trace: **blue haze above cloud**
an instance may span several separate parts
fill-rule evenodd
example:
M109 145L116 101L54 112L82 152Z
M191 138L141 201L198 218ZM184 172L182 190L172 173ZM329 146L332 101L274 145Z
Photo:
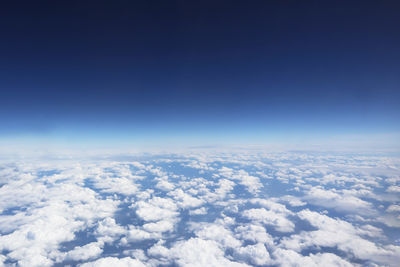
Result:
M400 108L399 74L400 65L399 6L396 2L374 3L268 3L261 1L252 3L223 1L213 2L129 2L107 3L86 1L76 5L69 3L29 3L23 5L5 4L0 15L4 28L0 45L0 69L0 138L3 143L22 142L78 143L116 144L120 142L139 144L162 144L171 142L192 144L247 143L301 142L319 139L342 138L349 135L367 138L379 135L397 135L396 140L382 139L393 145L398 144Z

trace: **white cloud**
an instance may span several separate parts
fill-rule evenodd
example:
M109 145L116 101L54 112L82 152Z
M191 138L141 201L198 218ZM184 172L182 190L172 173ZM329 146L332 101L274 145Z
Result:
M287 209L285 205L278 203L272 200L263 199L257 198L250 200L250 203L255 204L257 204L271 211L285 215L291 215L294 213Z
M392 185L393 186L389 186L387 189L387 192L396 193L400 193L400 186Z
M132 206L136 208L136 214L141 218L146 221L156 221L168 218L173 218L178 216L179 214L177 211L178 207L172 199L155 197L146 202L142 201L137 202Z
M104 242L111 242L115 240L117 238L122 235L126 232L125 228L117 224L113 218L108 217L103 220L98 222L98 225L94 233L99 241L100 240Z
M0 267L1 267L5 266L4 262L5 262L7 257L3 255L0 255Z
M306 266L350 266L349 259L374 265L395 266L400 260L400 247L388 236L386 227L400 228L398 184L399 159L374 156L316 155L309 153L259 153L243 150L239 153L223 152L185 153L152 157L148 155L139 162L119 161L111 157L73 160L23 160L5 163L0 162L0 249L4 255L0 255L0 266L6 261L16 262L17 266L51 266L55 264L64 264L66 260L92 261L85 266L153 266L168 265L191 266L245 266L249 265ZM234 192L235 186L243 187L256 198L247 198L245 194ZM308 210L296 211L307 202L310 209L327 209L322 213ZM101 258L104 246L111 249L113 257ZM176 165L185 166L184 170L173 167ZM75 242L83 245L69 248ZM188 173L186 168L197 168ZM297 190L295 196L289 193Z
M174 227L174 223L170 221L161 220L161 221L151 223L147 223L143 225L143 229L149 232L169 232L173 231Z
M257 209L252 209L246 210L243 212L243 216L253 221L258 222L265 224L272 225L277 231L284 232L290 232L294 231L294 227L295 227L294 223L287 219L285 215L281 213L279 213L269 210L267 210L263 208L259 208Z
M221 175L229 179L238 180L240 184L244 185L250 193L255 194L257 194L259 191L263 186L258 177L253 176L249 175L246 171L242 170L235 170L231 168L226 167L222 167L222 168L218 170L220 174Z
M269 245L267 246L272 246L274 242L272 236L268 234L263 226L258 225L248 224L249 225L244 225L238 226L235 230L235 235L238 239L243 240L251 241L257 243L263 243Z
M237 259L241 259L251 263L251 264L260 265L264 266L271 263L271 261L269 253L265 247L263 243L258 243L254 245L249 245L244 247L240 247L235 250L234 254L234 258Z
M103 177L97 177L96 179L92 179L94 183L94 188L99 189L103 192L108 193L117 193L125 195L131 195L135 194L138 190L138 186L131 180L127 178L113 177L101 178Z
M102 258L95 261L86 263L79 265L81 267L108 267L112 266L125 267L143 267L147 266L140 261L139 260L128 257L123 258L109 257L105 257L107 258Z
M127 236L121 239L121 244L125 245L129 242L135 242L152 239L160 239L162 235L161 234L160 232L150 232L146 231L134 226L130 226L129 229L128 233L127 231Z
M207 214L207 209L204 207L202 207L194 210L190 210L189 213L191 215L203 215Z
M234 237L233 233L228 229L218 223L213 223L209 224L201 224L193 225L194 231L196 235L200 238L209 240L213 240L219 243L224 247L229 247L233 248L242 246L241 245L241 241L240 241Z
M400 205L390 205L387 209L386 211L389 212L400 212Z
M170 249L168 249L160 245L156 245L148 250L148 253L152 256L160 257L168 260L169 262L178 264L179 266L196 267L210 266L243 267L248 266L247 264L235 262L230 260L224 256L224 250L222 250L217 242L213 240L204 240L200 238L193 238L183 241L179 241L173 245Z
M309 254L309 256L304 256L292 250L287 250L278 248L274 252L273 256L275 257L275 262L279 264L280 266L285 267L301 267L305 266L310 267L318 267L322 266L327 267L350 267L354 266L347 261L342 259L336 255L331 253L327 253Z
M173 197L179 207L184 208L192 208L201 206L204 202L203 200L196 198L186 193L181 189L177 189L173 191L168 193L169 196Z
M284 196L279 198L279 200L281 200L287 203L291 206L294 207L299 207L304 206L308 203L301 201L301 199L300 198L290 195L286 195Z
M374 213L373 207L370 203L363 200L355 196L348 194L341 194L335 190L326 190L321 187L313 187L305 194L307 195L303 198L311 204L328 208L333 208L340 211L360 213L361 214L368 214L370 215Z
M235 183L234 182L227 179L220 179L217 184L218 186L218 187L215 191L219 199L224 199L228 193L232 191L235 185Z
M171 183L167 180L161 179L163 180L159 180L159 181L155 186L155 188L157 188L164 191L170 191L174 189L175 188L174 184Z
M103 253L103 248L104 244L101 242L93 242L88 244L81 247L76 247L72 250L68 252L66 258L74 261L85 260L96 258L101 255L102 251Z
M376 236L381 234L376 227L368 227L358 228L347 222L339 219L334 219L322 214L308 210L303 210L297 214L301 219L306 220L313 226L318 228L317 230L311 231L304 231L299 234L293 235L288 238L284 238L281 244L284 247L299 252L306 248L313 247L333 247L350 254L360 259L373 261L382 258L386 258L381 262L388 264L392 263L394 257L397 261L400 257L395 254L400 247L384 247L378 246L373 242L361 237L362 236Z
M37 192L30 187L21 187L17 185L15 189L6 191L2 196L15 197L15 191L23 193L33 202L26 212L22 211L15 217L2 218L1 224L9 224L8 229L14 232L0 236L0 250L9 250L7 257L18 262L22 266L45 266L52 265L54 261L61 257L61 253L57 252L60 243L75 239L74 233L87 227L92 225L97 219L112 216L119 204L119 201L108 199L98 199L95 192L87 188L83 188L72 181L56 184L50 187L42 187L41 191ZM35 185L42 182L29 179L30 184ZM17 218L19 223L13 224L9 223ZM27 203L23 200L28 198L22 198L23 203Z

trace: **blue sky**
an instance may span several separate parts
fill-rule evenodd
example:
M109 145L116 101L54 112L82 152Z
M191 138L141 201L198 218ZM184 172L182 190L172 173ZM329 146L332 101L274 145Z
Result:
M66 3L28 2L22 5L6 4L1 11L0 22L3 26L0 47L0 139L4 144L12 140L31 142L47 140L58 142L111 144L115 143L152 144L172 143L192 144L300 142L350 136L389 136L387 143L398 144L400 105L400 65L399 2L358 2L328 3L324 2L292 3L209 1L199 3L175 1L126 2L104 3L100 1L90 1Z

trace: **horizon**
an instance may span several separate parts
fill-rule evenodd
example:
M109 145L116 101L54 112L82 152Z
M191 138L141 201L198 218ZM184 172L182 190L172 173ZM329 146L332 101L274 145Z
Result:
M400 256L400 1L242 1L133 0L27 1L3 2L0 9L0 247L0 267L127 267L347 267L378 266L399 267Z

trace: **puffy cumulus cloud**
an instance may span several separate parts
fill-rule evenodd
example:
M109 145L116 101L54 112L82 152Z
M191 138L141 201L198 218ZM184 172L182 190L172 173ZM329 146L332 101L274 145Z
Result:
M249 192L256 195L263 186L263 184L261 183L259 178L255 176L249 175L249 173L244 170L235 170L231 168L226 167L222 167L219 171L219 175L220 175L227 178L228 179L236 180L241 184L246 187Z
M171 262L171 256L170 249L164 246L165 241L163 240L161 240L159 241L147 250L147 255L151 256L149 257L154 257L161 261L163 261L166 265L170 260Z
M241 247L235 250L234 255L235 259L242 259L246 261L246 262L250 262L251 264L264 266L271 263L271 259L269 253L263 243L256 243L258 244Z
M212 266L226 266L239 267L250 266L246 264L233 261L225 257L224 250L220 248L219 244L213 240L204 240L200 238L190 238L189 240L179 241L177 242L169 249L159 244L157 244L148 250L149 255L163 259L170 263L175 263L181 266L191 266L195 267Z
M130 226L128 232L127 231L127 236L122 238L121 240L121 244L126 245L130 242L135 242L152 239L160 239L162 236L160 232L149 232L134 226Z
M278 198L278 200L282 201L288 204L293 207L298 207L305 206L307 203L303 201L298 197L297 197L290 195L286 195Z
M235 230L235 236L240 240L250 241L256 243L263 243L268 245L269 246L273 246L274 242L273 237L269 234L267 233L265 228L263 226L257 225L249 224L247 225L242 225L238 226Z
M151 164L150 173L153 173L151 174L155 175L159 177L167 176L167 173L164 171L163 171L161 167L153 167Z
M108 267L112 266L125 267L143 267L147 266L140 261L139 260L128 257L123 258L109 257L105 257L92 262L88 262L83 264L78 265L81 267Z
M219 223L210 223L206 224L196 224L192 225L192 228L197 236L202 239L211 240L213 240L217 242L223 246L223 247L236 248L241 246L242 242L234 237L233 233L223 225Z
M235 196L232 191L236 185L236 183L230 180L222 178L210 183L211 182L204 182L198 185L194 188L189 189L187 192L195 192L198 197L206 202L214 204L219 201L224 200L228 198L234 198Z
M201 206L204 202L204 201L195 197L191 196L191 195L186 193L181 189L177 189L173 191L168 193L169 196L173 197L174 201L175 200L179 207L184 208L193 208Z
M256 223L260 223L270 225L274 227L276 231L283 232L292 232L295 226L294 223L287 217L295 214L287 209L285 205L276 202L271 199L271 200L257 198L249 200L249 203L263 207L261 208L254 208L242 211L242 216Z
M199 152L169 154L113 156L73 159L0 159L0 265L33 266L74 265L93 266L348 266L356 265L381 266L398 266L400 251L397 241L387 233L395 233L400 225L400 197L398 193L400 158L365 155L349 155L253 151L249 150L215 152L207 149Z
M373 178L374 179L368 179L370 178L366 176L364 177L357 177L350 174L348 176L344 175L338 175L334 173L329 173L320 178L318 178L313 181L318 181L320 184L325 185L332 185L332 184L338 187L343 187L347 185L345 184L356 184L369 185L378 186L379 184L377 180Z
M292 212L286 208L286 206L282 204L276 202L271 199L271 200L256 198L250 200L250 203L259 205L271 211L282 214L283 215L293 215L293 212Z
M329 208L333 208L340 211L360 213L361 214L367 214L371 215L375 212L372 204L357 197L347 193L341 193L335 189L327 190L320 187L313 187L305 194L307 195L303 198L313 205L321 206Z
M330 267L350 267L354 266L354 265L336 255L332 253L327 253L309 254L308 256L304 256L292 250L288 250L279 248L274 251L275 262L280 266L285 267L300 267L304 266L315 267L323 266Z
M6 256L2 255L0 255L0 267L6 266L5 265L4 263L7 258Z
M154 197L147 201L140 201L132 205L136 210L136 214L142 219L146 221L156 221L168 218L170 219L179 216L178 207L172 199L166 198Z
M81 247L76 247L72 250L68 252L66 257L68 260L72 260L76 261L85 260L91 259L100 256L103 251L103 246L105 245L101 242L93 242L88 244Z
M206 160L207 159L199 158L196 160L190 160L189 162L181 164L184 165L182 166L189 167L194 169L198 169L200 173L204 173L206 171L213 171L216 169L210 165Z
M135 194L138 190L138 186L131 180L127 178L114 177L102 178L98 177L92 180L94 188L99 189L103 192L106 193L116 193L126 195L131 195Z
M400 205L391 205L385 210L388 212L400 212Z
M205 223L192 224L191 228L200 240L216 242L220 250L225 251L232 249L233 251L233 260L236 261L253 265L264 265L270 263L271 260L268 252L264 244L269 246L273 246L273 239L265 230L262 226L254 225L245 225L247 226L240 225L235 228L236 223L232 218L225 216L223 219L217 220L213 223ZM255 243L250 245L243 246L243 241L251 241ZM234 233L230 228L235 227Z
M126 237L121 239L121 244L127 244L130 242L135 242L153 239L160 239L165 232L172 232L175 228L176 223L179 221L179 215L178 208L174 201L168 198L153 197L145 201L140 201L132 206L136 210L136 214L143 220L146 222L141 226L129 225Z
M154 187L164 191L170 191L174 189L175 188L174 184L170 183L167 178L163 178L165 179L159 179L158 183Z
M223 199L224 198L225 198L227 193L231 192L236 184L232 181L225 179L220 179L217 184L218 187L216 188L215 192L219 198Z
M143 225L143 229L149 232L171 232L174 228L174 222L162 220L157 222L151 223L147 223Z
M87 171L87 176L85 181L91 185L91 187L99 190L105 193L116 193L126 195L131 195L138 191L138 186L136 182L144 179L147 176L143 176L145 168L138 170L135 162L132 163L107 161L103 161L98 163L89 164L89 168Z
M57 184L43 189L42 195L24 211L18 212L18 216L9 216L2 219L2 224L8 224L8 230L11 233L0 235L0 250L5 250L10 251L6 256L11 260L17 261L20 266L47 266L51 265L60 258L62 258L62 254L58 252L58 247L60 243L73 240L76 232L93 225L95 221L101 218L112 216L120 202L112 199L99 199L94 191L72 183L68 184ZM37 192L22 188L27 195L37 195ZM12 225L13 220L18 218L18 223ZM7 194L12 194L14 190L10 190ZM37 181L31 181L34 185ZM31 199L36 198L32 196Z
M294 223L287 218L284 214L270 210L266 210L265 208L256 208L252 209L246 210L243 212L243 216L251 220L252 221L261 223L269 225L272 225L275 229L276 230L280 232L293 232L295 227Z
M123 255L129 255L136 259L141 260L139 261L145 262L149 259L148 258L146 255L144 250L142 249L127 249L122 252Z
M400 193L400 186L392 185L393 186L389 186L386 191L388 192L395 193Z
M280 245L285 248L299 252L306 248L315 247L333 247L350 254L359 259L366 260L375 261L378 259L385 259L380 263L391 264L400 259L400 257L396 254L400 247L392 246L378 246L375 243L364 238L361 236L380 236L381 232L378 228L371 226L365 226L361 228L356 227L345 221L338 219L330 218L329 216L308 210L303 210L297 214L302 219L307 221L318 230L306 231L284 238Z
M400 228L400 215L396 214L388 214L382 215L376 218L375 219L376 222L380 222L389 227L396 228Z
M192 215L203 215L207 214L207 209L204 207L202 207L197 209L191 210L190 209L189 214Z
M115 219L108 217L103 220L98 222L98 225L94 233L98 240L100 240L104 242L112 242L120 236L124 234L126 231L126 229L120 225L116 223Z

